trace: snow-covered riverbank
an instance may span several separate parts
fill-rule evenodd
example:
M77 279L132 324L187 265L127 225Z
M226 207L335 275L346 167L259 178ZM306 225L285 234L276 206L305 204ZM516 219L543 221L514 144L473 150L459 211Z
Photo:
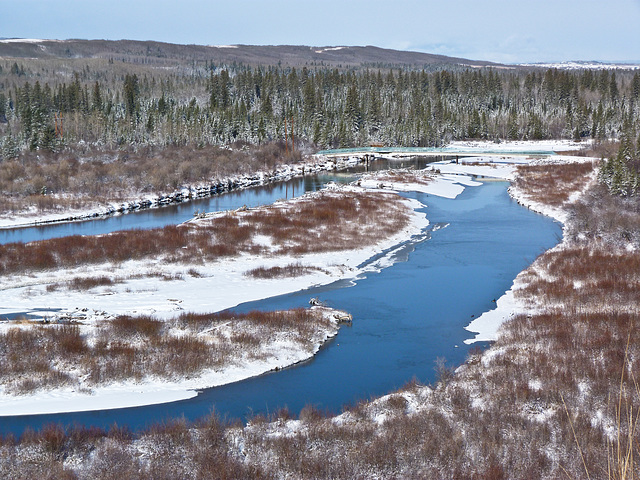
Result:
M424 214L414 211L424 205L412 200L402 200L411 219L404 229L372 246L337 252L296 255L259 256L248 254L195 265L169 263L154 259L116 264L87 265L55 271L31 272L25 275L8 275L0 279L4 307L0 308L0 318L10 318L20 314L46 319L48 326L69 322L79 325L82 335L90 337L101 323L113 319L117 315L151 315L156 319L169 320L183 312L200 313L216 312L245 302L305 289L315 285L356 277L368 271L381 269L389 265L395 248L415 235L421 234L428 224ZM337 323L333 322L331 327L318 330L310 340L314 346L311 350L281 337L261 348L270 351L265 359L262 355L237 358L222 368L208 370L197 376L170 381L145 378L138 381L119 382L88 388L69 387L17 396L8 394L6 386L0 387L0 415L10 415L103 409L158 403L194 397L195 390L234 382L311 358L326 341L337 333ZM309 273L293 278L261 279L246 274L253 269L285 268L293 264L302 264ZM108 277L116 280L112 285L83 290L64 288L71 280L79 277L99 278ZM39 322L0 321L0 332L15 328L28 329L37 326ZM359 188L333 186L338 190L367 192ZM373 262L365 262L373 256L380 256Z
M144 209L155 208L175 204L250 187L283 181L302 175L338 170L363 161L355 157L334 157L320 155L310 157L307 161L297 164L280 166L272 171L265 171L219 179L211 182L188 186L170 193L149 195L139 198L133 198L125 202L106 202L106 204L89 206L84 208L59 212L41 212L35 206L26 211L0 215L0 228L4 229L85 220L101 217L124 214ZM497 143L482 141L454 141L446 147L444 152L435 152L428 154L417 154L413 152L391 156L401 158L419 155L468 155L472 152L492 152L483 157L471 157L478 161L485 161L499 163L506 159L507 163L529 163L532 158L527 158L528 152L545 151L561 152L578 150L585 147L585 144L559 140L547 141L518 141ZM556 155L554 161L562 161L564 157ZM465 171L471 173L471 169Z
M226 193L243 189L287 180L304 175L310 175L342 169L357 162L357 160L322 160L315 159L302 163L290 165L282 165L271 171L262 171L251 174L240 175L214 180L208 183L187 186L170 193L149 195L139 198L131 194L132 199L125 202L107 202L103 204L90 205L85 208L69 210L58 212L41 212L34 206L26 211L0 214L0 229L15 228L87 220L102 217L125 214L145 209L155 208L187 202L192 200Z
M468 157L462 157L455 161L436 162L424 171L425 178L431 178L431 181L397 182L385 172L363 176L359 184L369 188L380 188L401 191L416 191L447 198L456 198L465 188L481 185L483 180L495 179L513 182L518 165L560 164L565 163L598 161L597 158L563 155L562 151L575 151L585 147L584 144L566 141L545 141L535 142L525 141L496 144L485 142L471 141L467 142L455 142L447 148L460 153L493 150L493 154ZM486 312L471 322L465 329L476 334L475 338L464 341L468 344L478 342L495 341L500 327L508 318L525 311L527 307L519 303L514 297L514 292L521 284L521 279L517 276L511 288L496 300L496 308ZM520 189L512 185L509 189L510 196L522 206L564 224L567 219L566 210L533 200ZM559 152L552 156L529 156L525 152L548 150ZM572 198L577 198L584 190L573 192ZM511 152L500 155L494 151ZM513 156L512 152L521 152L521 155ZM596 180L594 171L590 181Z
M417 201L407 200L407 207L414 209L410 226L392 237L384 239L373 247L336 252L298 256L259 257L246 255L209 264L188 266L148 261L129 261L118 265L110 264L80 267L68 270L7 277L0 280L4 307L0 308L0 318L22 313L34 314L54 322L62 318L77 321L86 329L115 315L151 314L160 319L169 319L184 311L205 313L217 311L242 303L300 290L314 285L331 283L336 280L354 278L368 270L383 268L392 264L391 258L396 246L423 232L429 223L424 214L414 211L424 206ZM332 330L321 333L313 351L296 350L289 345L274 345L274 356L267 361L260 360L232 366L221 371L209 372L197 378L179 380L174 382L158 381L129 382L102 386L89 393L72 389L62 389L25 396L10 396L0 389L0 415L5 415L101 409L158 403L193 397L197 389L236 381L299 362L313 355L324 341L336 333ZM439 163L418 174L413 182L409 175L401 181L385 178L385 173L364 177L360 183L362 188L373 190L412 190L453 199L466 188L479 185L478 177L510 179L517 164L541 160L537 158L501 158L499 163L492 159L468 158L459 163ZM498 309L484 316L484 323L469 325L470 330L479 332L479 339L491 339L500 324L515 308L502 297L498 302ZM246 276L246 272L256 268L282 267L297 262L313 269L307 274L296 278L258 279ZM105 276L123 280L111 285L85 291L47 288L78 276ZM5 330L14 326L12 322L0 322L0 329ZM369 258L385 253L373 263L365 263Z

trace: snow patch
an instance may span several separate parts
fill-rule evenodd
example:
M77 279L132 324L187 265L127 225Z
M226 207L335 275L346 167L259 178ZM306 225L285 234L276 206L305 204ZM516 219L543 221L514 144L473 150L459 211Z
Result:
M338 46L336 47L328 47L317 50L315 50L315 53L323 53L329 51L336 51L348 48L349 47L343 46Z
M519 307L514 298L512 286L509 290L496 301L496 309L484 313L480 316L472 321L465 329L477 335L473 338L464 340L465 344L470 344L481 341L485 342L497 340L498 332L501 325L518 311Z
M640 64L632 63L618 63L596 62L566 61L568 62L546 63L530 63L520 64L520 66L547 68L566 70L635 70L640 69Z
M425 214L416 210L425 206L416 200L402 199L413 211L410 224L393 237L383 239L375 246L344 251L297 256L263 257L248 255L197 265L197 275L192 275L190 265L164 264L154 259L88 266L51 272L46 271L0 278L3 303L12 307L0 307L0 319L22 313L55 322L59 319L70 319L81 324L81 331L85 332L98 322L116 315L150 314L159 319L168 319L183 311L198 313L216 312L242 303L306 289L316 285L328 284L341 279L355 279L369 272L388 267L396 261L397 246L422 233L429 224ZM26 396L8 396L0 388L0 416L105 409L174 401L193 397L195 390L238 381L278 368L283 368L312 357L324 342L318 342L311 353L282 338L269 347L272 357L266 360L256 360L225 368L221 371L206 371L196 378L172 381L147 379L140 383L124 382L95 388L93 394L71 389L45 391ZM297 278L259 279L245 276L245 272L260 267L284 266L294 263L317 268L308 274ZM122 283L81 291L46 288L54 284L62 284L78 276L101 276L122 279ZM0 321L0 332L17 326L11 321ZM325 340L338 332L336 328L324 333ZM173 279L159 282L158 277ZM367 260L379 256L373 263Z
M10 39L2 39L1 38L0 43L31 43L52 42L63 42L63 40L40 39L32 39L24 38L26 39L18 38L12 38Z

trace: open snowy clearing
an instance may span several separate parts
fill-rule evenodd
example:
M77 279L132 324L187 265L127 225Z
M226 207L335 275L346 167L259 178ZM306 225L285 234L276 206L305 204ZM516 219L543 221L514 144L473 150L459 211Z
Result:
M77 321L86 329L116 315L150 314L159 319L169 319L184 311L203 313L219 311L248 301L266 298L344 279L355 279L366 271L374 271L392 265L391 258L395 247L421 233L429 225L425 215L414 211L424 206L417 201L407 200L408 207L414 209L410 226L391 238L384 239L374 247L298 256L259 257L246 255L209 264L188 266L146 261L131 261L116 265L112 264L84 266L68 270L7 277L0 280L0 287L4 301L0 311L0 318L12 317L18 314L34 314L53 322L62 318ZM26 396L11 396L0 387L0 415L13 415L103 409L167 402L194 397L197 389L225 384L297 363L311 357L324 341L337 333L337 325L322 334L312 352L294 348L285 342L272 348L273 355L270 359L249 361L218 371L210 371L196 378L165 381L124 382L102 386L89 393L71 389L39 392ZM479 177L511 179L518 163L540 162L540 158L504 157L498 166L479 158L467 158L459 163L439 162L420 172L411 172L402 179L391 179L385 172L361 178L360 186L348 188L392 191L418 191L453 199L467 187L480 185ZM497 308L476 319L467 329L478 334L474 341L495 339L499 325L518 308L508 291L497 303ZM79 275L123 278L122 283L83 291L46 289L48 285L68 280ZM246 276L246 272L255 268L284 266L297 263L314 268L309 273L296 278L258 279ZM5 331L16 325L11 321L2 321L0 331ZM375 263L366 260L385 252Z

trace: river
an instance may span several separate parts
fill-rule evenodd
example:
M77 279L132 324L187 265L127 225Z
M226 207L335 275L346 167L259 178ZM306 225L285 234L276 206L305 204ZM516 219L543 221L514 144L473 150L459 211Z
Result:
M446 358L448 365L454 366L463 363L469 348L463 341L473 336L463 328L475 317L496 306L494 302L510 286L517 273L528 266L540 253L556 244L561 236L561 226L553 221L519 206L508 195L506 182L488 182L478 187L469 187L455 200L415 193L406 195L425 203L430 228L395 252L393 265L378 272L371 272L359 278L238 306L237 310L286 308L307 305L310 297L318 297L330 306L350 311L354 318L352 327L343 326L335 339L329 342L312 360L293 367L225 386L205 390L193 399L159 405L92 412L0 418L0 432L20 434L26 427L37 428L52 422L64 424L80 423L107 427L115 423L137 430L155 422L177 417L195 419L214 411L225 417L245 419L257 413L267 414L285 406L295 414L308 404L337 413L346 405L390 392L414 378L431 383L435 378L434 366L437 358Z
M288 199L321 189L327 182L348 183L355 179L355 175L368 169L372 171L403 167L420 169L433 162L451 157L434 156L434 157L417 157L400 161L391 161L380 159L370 163L368 167L362 164L341 170L312 175L308 175L270 184L240 189L178 204L140 210L124 214L117 214L80 221L46 224L17 228L0 228L0 244L15 242L28 242L74 235L97 235L122 230L155 228L178 224L190 219L196 211L212 212L237 209L244 206L253 207L271 204L280 199Z

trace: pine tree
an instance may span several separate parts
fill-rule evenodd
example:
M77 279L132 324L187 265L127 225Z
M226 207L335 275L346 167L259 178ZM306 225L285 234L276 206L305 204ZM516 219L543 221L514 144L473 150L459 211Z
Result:
M99 82L97 81L96 81L93 88L92 97L92 106L93 110L102 111L103 105L102 96Z
M518 124L518 119L517 114L514 107L510 111L507 124L507 138L511 140L515 140L519 139Z
M617 102L619 96L619 92L615 74L615 72L612 72L610 79L609 86L609 93L611 100L614 104Z
M472 113L470 118L468 127L467 136L471 138L479 138L480 136L482 126L480 116L477 109L474 109Z
M127 74L124 81L123 92L124 101L126 113L132 120L137 120L137 117L139 109L139 101L138 99L140 92L139 82L136 74L131 75Z
M9 131L9 134L3 137L0 152L3 160L7 160L17 158L19 153L18 143L12 134Z
M353 135L357 135L360 130L362 119L362 115L360 109L360 104L358 92L355 82L348 87L344 111L344 115L349 129L352 135L349 135L350 138Z
M640 75L636 70L636 72L633 77L631 89L631 94L632 98L636 100L640 99Z

